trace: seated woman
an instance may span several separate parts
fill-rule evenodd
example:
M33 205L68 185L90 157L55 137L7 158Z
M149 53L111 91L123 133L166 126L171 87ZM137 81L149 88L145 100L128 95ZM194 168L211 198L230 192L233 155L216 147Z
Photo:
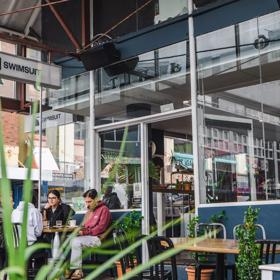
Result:
M49 221L49 226L52 227L56 225L56 221L60 220L64 226L70 218L75 214L75 212L69 205L62 203L61 199L60 192L56 190L52 190L48 192L48 201L43 210L43 219Z

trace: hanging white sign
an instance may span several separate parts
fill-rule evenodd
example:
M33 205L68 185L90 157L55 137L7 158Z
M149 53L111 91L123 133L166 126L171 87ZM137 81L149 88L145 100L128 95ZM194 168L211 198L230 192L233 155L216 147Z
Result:
M61 66L52 65L21 57L0 52L0 77L3 78L30 84L37 84L43 87L56 89L61 88Z

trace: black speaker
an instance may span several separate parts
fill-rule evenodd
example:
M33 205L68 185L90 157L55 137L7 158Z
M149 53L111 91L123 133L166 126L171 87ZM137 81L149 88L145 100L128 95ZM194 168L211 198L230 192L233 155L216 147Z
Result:
M112 42L106 42L91 48L81 53L80 54L80 58L86 70L90 71L91 70L100 68L113 63L119 60L120 60L120 53L116 48L114 43Z
M130 73L134 70L136 66L139 61L139 59L138 57L134 57L134 58L127 60L115 63L111 65L104 67L104 69L109 76L115 76L124 73Z

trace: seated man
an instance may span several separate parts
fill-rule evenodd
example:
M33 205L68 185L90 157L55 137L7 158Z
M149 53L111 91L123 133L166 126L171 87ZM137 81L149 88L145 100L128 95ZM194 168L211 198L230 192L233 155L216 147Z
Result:
M41 236L43 228L43 225L42 216L39 210L35 207L33 203L28 203L28 207L27 228L27 239L28 245L31 245L37 241L37 238ZM24 206L24 202L22 201L21 200L17 208L13 210L11 219L13 223L17 223L22 224Z
M70 268L73 272L70 279L82 279L83 275L82 269L82 249L86 247L97 247L101 245L101 241L99 236L107 230L111 222L111 214L107 206L103 202L99 200L96 189L90 189L83 194L84 199L86 206L88 210L86 214L85 213L85 218L83 223L83 227L80 231L78 236L72 239L71 244L71 251Z
M120 209L121 207L121 203L116 192L113 192L113 187L111 186L107 186L103 197L102 200L106 206L110 209Z

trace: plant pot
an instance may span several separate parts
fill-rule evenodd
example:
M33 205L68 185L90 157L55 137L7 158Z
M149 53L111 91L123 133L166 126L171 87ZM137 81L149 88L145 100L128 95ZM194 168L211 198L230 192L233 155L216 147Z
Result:
M115 263L117 270L117 274L119 280L123 275L122 270L121 263L122 262L119 261L115 262ZM135 259L134 261L134 267L138 266L137 265L137 261ZM131 270L131 268L126 268L126 272L132 271Z
M185 182L183 185L183 190L187 192L190 192L191 190L191 183L189 182Z
M215 269L202 269L201 272L201 278L199 279L204 280L211 280L212 274L214 270ZM197 279L195 277L195 267L191 266L188 266L186 269L186 270L188 277L187 279L189 280L193 280Z

